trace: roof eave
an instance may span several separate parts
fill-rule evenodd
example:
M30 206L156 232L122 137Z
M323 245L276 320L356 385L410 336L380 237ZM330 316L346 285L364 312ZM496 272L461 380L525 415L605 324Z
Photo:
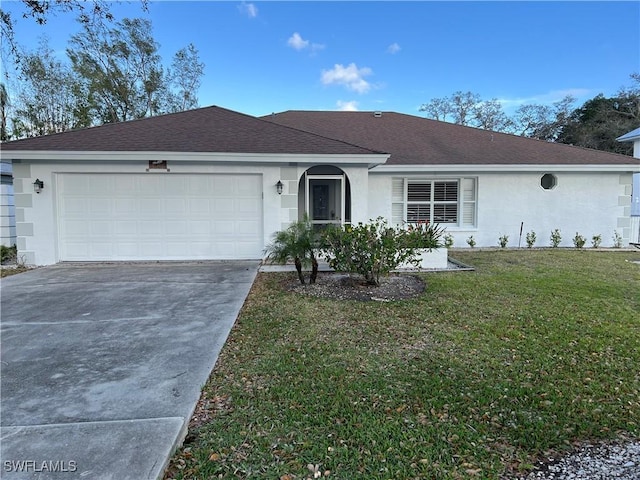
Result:
M371 173L388 174L429 174L452 173L465 173L522 172L601 172L640 173L640 159L637 164L602 164L592 165L582 164L578 165L564 164L465 164L439 165L381 165L371 169Z
M71 162L81 161L86 162L104 162L151 161L164 160L174 162L205 162L247 164L265 163L270 164L276 164L296 162L302 164L313 164L329 162L338 165L366 165L369 169L385 163L390 154L372 153L335 154L337 153L315 154L293 153L250 153L206 152L166 152L144 151L74 151L44 150L2 150L3 159L10 159L14 161Z

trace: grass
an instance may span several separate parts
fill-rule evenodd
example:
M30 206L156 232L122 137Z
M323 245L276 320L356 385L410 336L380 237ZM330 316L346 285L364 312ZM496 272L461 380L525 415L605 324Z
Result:
M283 284L290 274L260 274L202 394L210 419L190 433L184 446L175 454L165 478L188 479L223 478L265 478L285 480L324 477L340 479L412 479L513 478L525 473L541 455L566 451L574 442L640 435L640 265L628 261L639 257L631 252L596 252L550 249L531 251L457 251L454 258L477 267L475 272L424 274L428 290L418 299L387 303L324 300L287 292Z

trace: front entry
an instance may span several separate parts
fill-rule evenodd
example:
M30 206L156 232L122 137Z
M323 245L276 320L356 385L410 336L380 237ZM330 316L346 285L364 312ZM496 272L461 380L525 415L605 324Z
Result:
M300 194L304 196L304 209L313 225L319 229L331 224L340 225L351 222L350 201L350 191L348 179L342 170L336 167L328 166L317 166L306 171L300 182Z

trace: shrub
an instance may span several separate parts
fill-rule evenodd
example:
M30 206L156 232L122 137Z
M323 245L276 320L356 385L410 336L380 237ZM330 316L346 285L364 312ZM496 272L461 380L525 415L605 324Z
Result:
M265 250L268 260L283 264L293 259L301 284L306 284L301 267L311 265L312 269L310 277L310 283L315 283L318 271L318 263L315 254L316 249L320 247L320 239L318 235L314 230L312 225L307 215L303 219L293 223L286 230L275 232L272 243L267 246Z
M4 263L5 262L10 261L16 258L17 254L17 248L15 245L11 247L8 247L4 245L0 245L0 262Z
M417 265L416 250L408 245L406 230L398 228L391 228L381 216L366 224L348 225L341 227L328 227L323 234L323 249L324 255L330 266L335 270L362 275L368 284L378 286L380 282L380 276L385 275L405 262Z
M473 236L474 235L472 235L468 237L466 241L468 245L472 248L474 248L476 244L476 242Z
M576 234L573 239L573 241L574 247L579 249L583 248L586 242L586 238L578 233L577 231Z
M592 247L595 248L599 248L600 244L601 246L602 238L600 234L597 235L593 235L591 241Z
M533 231L526 233L526 238L527 248L531 248L535 245L536 239L536 233Z
M557 248L561 242L561 233L559 229L556 229L551 232L550 239L551 245L553 248Z
M430 250L440 248L444 245L442 239L445 229L437 224L425 222L419 222L416 224L409 224L404 235L405 244L407 248L422 249L428 249Z
M614 231L613 240L614 241L613 246L615 248L622 248L622 238L618 232L617 231Z
M444 244L445 248L449 249L453 247L454 243L454 239L452 235L450 233L446 233L444 236Z
M509 237L507 235L503 235L499 237L498 242L499 246L502 248L506 248L508 244Z

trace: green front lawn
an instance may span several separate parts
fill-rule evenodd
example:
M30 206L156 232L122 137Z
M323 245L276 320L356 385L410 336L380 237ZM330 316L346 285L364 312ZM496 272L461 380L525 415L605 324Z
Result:
M576 441L640 435L640 265L628 260L640 260L639 253L550 250L457 251L451 256L478 269L474 272L426 273L427 291L417 299L386 303L325 300L288 292L281 285L294 274L260 274L203 393L210 420L193 431L171 462L166 478L268 478L405 479L512 478L527 471L541 455L566 450Z

